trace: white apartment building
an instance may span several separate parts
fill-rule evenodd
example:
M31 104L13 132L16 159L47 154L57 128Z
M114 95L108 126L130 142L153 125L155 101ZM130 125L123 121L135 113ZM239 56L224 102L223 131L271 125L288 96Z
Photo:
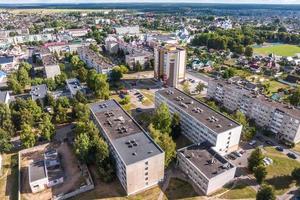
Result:
M163 102L167 104L169 108L171 114L178 113L180 117L182 132L187 138L195 144L201 143L206 141L213 145L211 147L221 155L225 155L229 153L238 149L242 128L243 127L236 122L220 113L212 109L207 105L187 95L181 91L175 88L169 88L157 91L155 95L155 104L157 108Z
M274 133L278 139L282 139L286 140L290 142L296 143L300 141L300 110L286 104L274 101L267 97L260 95L253 91L245 89L246 88L237 83L232 83L222 80L210 80L208 86L207 94L209 98L214 99L218 102L222 104L225 108L233 112L239 110L245 114L248 117L255 120L256 124L260 126L268 129Z
M211 194L222 187L229 182L234 179L236 167L223 157L211 148L209 143L202 143L200 144L193 145L177 150L177 159L179 168L185 173L194 184L198 188L202 191L207 195Z
M185 78L186 62L186 51L184 48L177 46L171 45L168 45L164 46L159 46L154 48L154 77L157 79L161 80L167 85L173 87L177 87L177 86L179 82L184 80Z
M131 68L129 69L134 69L135 66L138 62L143 68L143 69L145 68L148 63L149 65L150 59L154 58L153 57L153 53L146 51L136 51L134 52L129 54L125 56L125 60L126 64Z
M123 27L116 27L114 28L116 33L116 34L121 35L126 35L124 34L131 35L136 35L140 33L140 31L139 26L125 26Z
M86 63L88 67L93 68L97 71L97 73L105 74L109 74L113 66L107 59L93 51L87 46L83 46L85 47L80 47L78 48L78 52L80 59Z
M142 191L156 185L163 180L164 174L164 152L125 110L114 100L107 100L109 101L98 102L91 105L90 108L92 115L92 119L100 131L100 132L109 145L110 151L115 160L116 172L118 178L125 191L129 195Z

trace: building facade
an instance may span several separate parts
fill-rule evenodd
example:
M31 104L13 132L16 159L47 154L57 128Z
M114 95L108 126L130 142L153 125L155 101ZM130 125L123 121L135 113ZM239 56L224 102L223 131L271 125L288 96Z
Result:
M162 102L166 103L169 108L171 114L178 113L180 117L182 132L187 138L195 144L201 143L206 141L212 144L212 148L220 154L225 155L229 153L238 149L239 142L241 134L242 126L236 122L220 113L212 109L207 105L187 95L181 91L175 88L170 88L157 91L155 95L155 106L158 107Z
M300 141L300 110L286 104L274 101L269 98L262 95L255 91L247 89L242 85L237 82L231 82L223 80L210 80L208 86L207 94L209 98L213 99L220 103L227 109L232 112L238 110L244 113L248 117L254 120L258 126L268 129L274 133L278 139L283 140L290 142L296 143Z
M127 112L114 100L106 101L95 103L90 106L93 121L99 129L102 135L109 145L110 151L115 161L116 169L116 173L119 180L125 191L129 195L142 191L156 185L163 180L164 174L164 153L161 149Z
M186 50L183 48L178 46L172 45L168 45L164 46L159 46L154 48L154 77L157 79L162 80L165 84L170 86L172 87L176 87L181 80L182 82L185 78L186 62Z

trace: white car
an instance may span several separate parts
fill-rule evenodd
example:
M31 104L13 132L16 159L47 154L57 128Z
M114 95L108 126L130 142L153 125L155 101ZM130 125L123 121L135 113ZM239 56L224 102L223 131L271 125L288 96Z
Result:
M256 144L256 140L253 140L249 142L249 145L254 146Z
M267 166L273 163L273 160L271 158L267 157L266 156L263 160L265 166Z
M234 152L232 153L238 157L242 157L242 154L236 151L237 152Z

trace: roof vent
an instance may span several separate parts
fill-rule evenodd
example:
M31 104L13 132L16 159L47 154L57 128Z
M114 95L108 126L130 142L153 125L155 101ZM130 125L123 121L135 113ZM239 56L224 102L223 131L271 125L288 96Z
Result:
M132 155L135 156L138 154L135 152L133 152Z

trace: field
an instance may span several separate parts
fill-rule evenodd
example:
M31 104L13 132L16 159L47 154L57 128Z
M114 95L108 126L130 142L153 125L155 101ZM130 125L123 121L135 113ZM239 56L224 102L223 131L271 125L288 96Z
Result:
M244 199L255 198L256 194L256 191L252 188L243 183L238 183L235 187L231 189L227 192L226 192L220 196L220 198L225 199Z
M272 45L264 47L260 47L254 48L254 53L264 55L268 55L272 53L273 53L279 56L295 56L296 53L300 53L300 47L295 45L281 44L283 45Z
M291 175L292 170L297 167L300 167L300 163L275 150L273 147L267 147L263 149L266 150L266 156L271 157L269 158L273 159L273 164L269 165L267 169L268 174L267 175L266 182L273 186L277 195L281 195L285 193L288 189L295 185L295 183L292 178Z

